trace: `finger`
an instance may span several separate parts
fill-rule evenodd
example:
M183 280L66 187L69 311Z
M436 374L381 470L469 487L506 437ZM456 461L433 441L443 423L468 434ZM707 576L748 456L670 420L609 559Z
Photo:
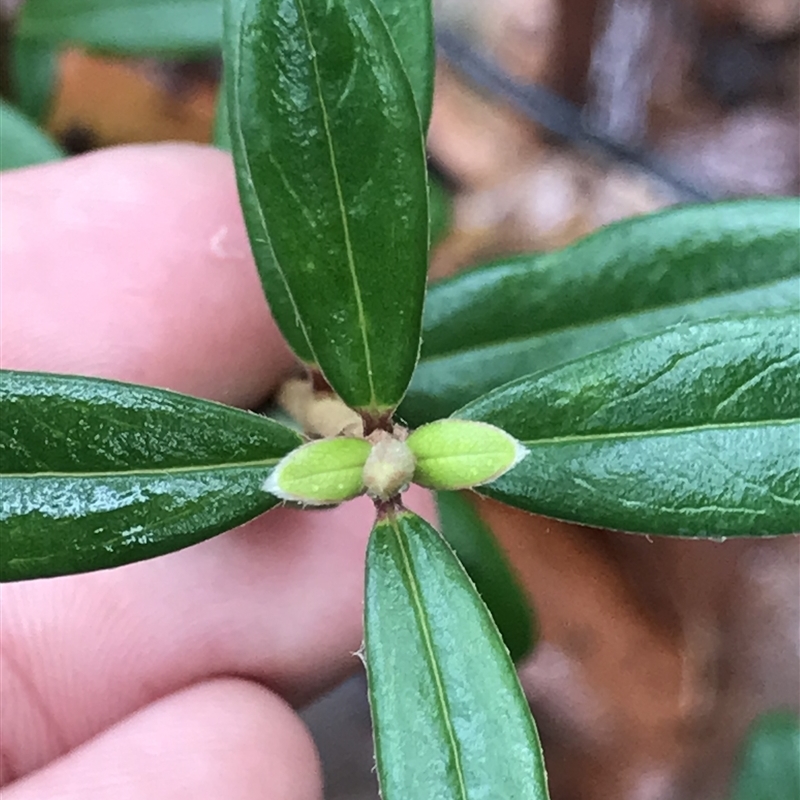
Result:
M298 717L278 698L264 689L242 681L224 680L199 685L164 699L140 711L48 767L7 787L0 794L3 800L177 800L181 798L205 800L322 800L322 782L318 759L311 737Z
M259 680L299 705L345 677L359 665L353 654L361 646L365 546L375 513L370 502L363 498L329 512L278 509L240 529L175 554L110 571L4 586L0 603L0 670L3 674L0 725L9 752L22 774L34 769L74 747L146 703L213 675L237 675ZM430 517L434 516L427 493L409 491L410 504Z
M26 772L63 753L152 700L213 675L245 675L268 683L298 703L337 681L357 665L352 653L360 646L364 547L375 514L363 500L333 512L302 513L278 510L240 530L171 556L105 573L4 587L0 611L0 669L3 673L0 725L17 761ZM200 147L128 148L3 177L2 244L13 256L3 259L2 353L7 367L89 372L160 385L246 405L269 387L285 354L269 319L250 259L225 255L218 262L192 247L196 238L230 222L230 243L245 242L228 157ZM71 246L61 249L49 229L39 249L31 219L45 209ZM191 310L209 302L203 285L231 281L230 295L210 289L220 314L194 314ZM194 211L174 225L161 226L161 219L186 203ZM119 178L121 183L108 202L98 200L106 183ZM60 314L62 329L39 328L39 319ZM58 270L95 293L92 305ZM415 507L432 516L432 504L426 494L418 493ZM117 250L124 251L118 273L106 267ZM141 327L170 331L170 336L148 337ZM124 226L110 207L129 211ZM178 241L168 246L159 240L177 233ZM83 241L95 237L101 254ZM176 287L174 272L188 279ZM41 198L51 191L63 202ZM63 185L55 172L68 169ZM129 242L126 224L138 232ZM127 308L145 297L134 314ZM7 182L27 174L31 181ZM84 271L99 280L84 281ZM97 224L83 223L86 214Z
M77 373L160 386L237 405L252 406L267 394L292 361L270 316L251 255L239 205L230 157L214 149L185 145L116 148L54 164L3 174L0 196L0 239L2 246L0 302L0 363L6 368Z

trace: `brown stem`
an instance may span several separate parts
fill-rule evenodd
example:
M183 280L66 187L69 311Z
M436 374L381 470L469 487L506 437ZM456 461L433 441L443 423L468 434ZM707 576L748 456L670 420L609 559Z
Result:
M373 498L373 502L375 507L378 522L388 517L405 510L400 494L398 494L387 500L382 500L377 498Z
M366 411L359 411L363 424L363 432L365 437L367 437L376 430L381 430L391 434L394 430L394 426L391 412L385 412L379 415L375 415Z

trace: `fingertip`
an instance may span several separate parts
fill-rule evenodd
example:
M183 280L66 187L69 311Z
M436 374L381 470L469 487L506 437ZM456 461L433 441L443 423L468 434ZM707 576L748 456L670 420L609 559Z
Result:
M293 360L270 315L250 251L229 156L213 148L182 144L118 147L49 165L4 174L1 212L3 264L0 339L4 368L76 373L156 385L233 404L253 405L271 391Z
M106 731L42 769L4 788L3 797L8 800L32 800L44 797L57 797L61 800L132 800L143 797L158 800L187 797L197 800L322 800L322 773L316 747L304 724L278 696L255 684L235 679L218 679L196 685L162 699L128 717Z

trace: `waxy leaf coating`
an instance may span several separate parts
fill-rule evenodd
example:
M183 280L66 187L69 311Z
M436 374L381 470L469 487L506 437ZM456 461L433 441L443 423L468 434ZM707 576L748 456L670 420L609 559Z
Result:
M546 778L538 736L512 662L490 614L458 560L438 532L417 515L404 511L390 513L375 524L367 552L365 608L365 651L379 783L383 800L492 798L522 800L547 800Z
M527 451L512 437L497 427L478 422L455 419L445 419L425 425L415 431L408 437L407 444L416 459L414 482L426 487L441 490L455 490L468 488L490 482L511 469L525 457Z
M296 432L261 416L164 390L82 377L5 371L0 373L0 581L21 580L108 568L174 551L235 527L273 507L278 500L261 489L265 479L278 461L303 441Z
M363 492L364 488L362 477L364 467L371 450L371 444L363 439L338 437L309 442L286 456L272 472L264 485L264 490L284 500L310 505L328 505L340 503L352 498Z
M378 415L395 407L404 394L417 360L428 251L428 195L423 134L412 87L387 27L371 0L283 0L273 3L233 0L226 15L225 58L232 145L241 202L256 262L277 322L300 358L315 363L338 395L351 407Z
M529 455L515 468L479 491L506 503L537 513L592 525L646 533L701 537L758 536L800 532L800 380L800 316L795 312L756 315L678 326L654 336L636 340L503 386L457 412L459 418L482 420L503 428L529 448Z
M673 209L609 225L559 251L515 257L466 272L432 286L426 298L421 359L398 414L413 427L443 417L498 386L639 336L654 334L673 324L706 320L727 315L793 307L800 310L800 254L798 250L799 199L795 198L747 200Z

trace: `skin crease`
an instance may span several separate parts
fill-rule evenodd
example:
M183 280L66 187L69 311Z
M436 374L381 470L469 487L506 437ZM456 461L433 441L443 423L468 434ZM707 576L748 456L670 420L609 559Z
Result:
M109 571L1 586L0 597L0 793L2 800L82 799L303 800L322 797L320 769L312 740L291 707L305 703L347 676L359 664L353 654L361 644L364 551L375 510L363 497L331 511L276 510L236 530L175 554ZM0 183L0 367L84 374L155 385L250 408L269 395L293 362L269 315L249 252L228 155L190 144L115 148L53 165L3 173ZM433 520L433 504L426 493L409 491L407 504Z

